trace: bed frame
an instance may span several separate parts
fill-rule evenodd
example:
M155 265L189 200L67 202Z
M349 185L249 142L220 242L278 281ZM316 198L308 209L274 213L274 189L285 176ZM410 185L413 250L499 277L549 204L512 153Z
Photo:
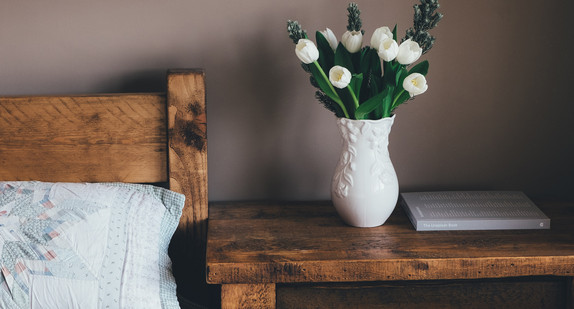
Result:
M167 187L186 196L185 208L178 228L170 246L170 253L173 263L173 271L178 284L178 294L201 303L206 303L205 264L205 245L208 210L207 181L207 140L206 135L205 80L203 70L169 70L167 76L167 93L109 94L61 96L24 96L0 97L0 180L34 180L52 182L110 182L149 183Z

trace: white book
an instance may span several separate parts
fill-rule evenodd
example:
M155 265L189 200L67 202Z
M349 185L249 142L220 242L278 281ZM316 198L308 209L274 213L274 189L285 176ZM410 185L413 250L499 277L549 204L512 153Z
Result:
M517 191L445 191L443 192L421 192L401 193L401 203L413 225L417 231L460 230L498 230L521 229L550 229L550 220L523 192Z

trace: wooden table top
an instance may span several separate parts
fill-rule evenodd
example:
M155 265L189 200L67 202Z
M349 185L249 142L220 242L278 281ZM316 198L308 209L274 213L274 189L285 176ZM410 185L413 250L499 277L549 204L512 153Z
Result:
M452 231L416 232L401 207L397 207L395 211L384 225L372 228L357 228L346 225L338 216L330 202L258 203L211 203L209 209L207 252L207 282L214 284L252 283L321 282L344 282L398 280L467 279L547 275L574 276L574 203L536 203L551 220L551 230Z

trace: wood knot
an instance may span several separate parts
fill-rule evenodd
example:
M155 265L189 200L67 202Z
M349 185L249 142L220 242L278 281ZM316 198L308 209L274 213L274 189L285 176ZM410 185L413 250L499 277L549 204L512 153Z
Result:
M417 270L421 270L426 271L430 268L429 267L428 263L424 262L417 262L415 265L415 269Z
M206 147L206 117L205 110L199 102L193 101L186 105L185 111L170 107L168 111L169 115L173 120L169 123L173 123L173 127L170 127L170 135L174 132L178 132L178 137L182 138L185 145L189 146L201 151Z

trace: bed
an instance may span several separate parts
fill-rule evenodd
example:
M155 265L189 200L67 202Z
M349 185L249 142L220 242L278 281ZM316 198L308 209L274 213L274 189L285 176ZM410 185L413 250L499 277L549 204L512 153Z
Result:
M190 306L186 299L205 304L209 301L205 281L205 241L208 209L207 188L207 148L204 74L202 70L168 70L166 92L59 96L22 96L0 97L0 238L2 242L0 282L0 308L37 308L66 307L63 302L83 308L173 308ZM169 258L165 255L169 245ZM177 300L174 279L177 284ZM111 258L114 254L122 259Z

